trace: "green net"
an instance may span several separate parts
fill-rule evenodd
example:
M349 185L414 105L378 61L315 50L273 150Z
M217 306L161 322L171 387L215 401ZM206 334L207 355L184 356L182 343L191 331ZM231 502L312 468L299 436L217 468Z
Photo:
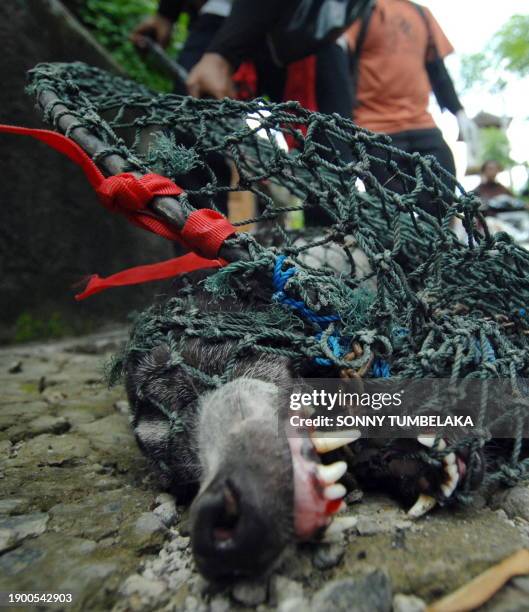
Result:
M316 365L329 378L343 368L357 371L368 365L367 377L509 379L515 389L528 370L529 253L504 234L489 235L479 209L480 204L432 159L394 149L389 138L358 128L350 120L306 111L294 102L274 104L265 101L205 100L157 94L137 84L81 64L41 64L30 72L30 88L48 123L80 142L107 174L118 171L159 172L186 189L177 203L181 216L205 206L226 212L226 202L239 192L253 194L254 209L239 225L253 224L252 230L229 239L230 263L200 284L213 296L231 296L242 305L249 299L249 288L257 283L269 307L217 313L188 305L197 285L185 284L176 295L139 316L123 355L114 363L113 376L118 377L126 360L163 342L171 347L173 367L184 367L203 387L214 386L228 380L237 362L251 351L288 356L301 372L307 363ZM194 369L183 357L183 343L196 337L208 341L229 340L233 349L222 372L205 372ZM501 458L489 462L488 482L512 483L526 475L529 464L523 453L521 424ZM529 416L523 396L505 407L505 412L525 422ZM479 449L488 440L485 436L459 442Z

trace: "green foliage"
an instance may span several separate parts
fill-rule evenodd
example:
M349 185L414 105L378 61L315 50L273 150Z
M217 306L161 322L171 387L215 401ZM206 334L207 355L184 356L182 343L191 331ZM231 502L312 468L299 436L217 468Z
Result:
M491 93L497 93L503 89L507 83L500 75L506 71L520 78L526 77L529 73L529 38L526 34L529 30L529 15L513 15L493 37L482 52L463 56L462 61L461 75L465 89L488 87Z
M493 49L497 56L503 60L506 69L522 78L529 75L529 14L527 15L513 15L510 19L499 31L495 36L493 40Z
M101 45L107 49L116 61L127 73L132 78L156 90L163 91L171 91L172 87L171 80L160 72L146 60L140 56L129 38L131 32L139 22L156 11L158 4L157 0L128 0L124 2L113 0L87 0L80 12L81 19ZM187 21L186 16L182 16L176 26L172 42L168 49L168 54L175 56L185 38L187 29Z
M481 52L469 55L462 56L461 75L464 89L467 90L477 86L485 86L487 82L486 74L489 67L489 61L485 52Z
M15 323L15 328L14 341L19 343L45 339L60 338L72 333L70 327L63 319L59 313L52 313L48 318L39 318L28 312L23 312L17 319Z

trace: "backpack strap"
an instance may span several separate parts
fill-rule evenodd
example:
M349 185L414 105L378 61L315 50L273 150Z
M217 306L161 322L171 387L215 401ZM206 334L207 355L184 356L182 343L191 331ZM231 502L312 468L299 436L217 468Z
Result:
M360 17L361 23L354 51L350 53L350 58L349 62L350 70L352 95L353 99L353 113L358 104L357 94L358 88L360 58L361 54L375 6L375 2L374 1L370 3L362 17Z
M431 27L431 25L423 6L414 2L411 2L421 17L425 25L427 31L428 37L425 59L425 63L434 62L439 59L439 55Z

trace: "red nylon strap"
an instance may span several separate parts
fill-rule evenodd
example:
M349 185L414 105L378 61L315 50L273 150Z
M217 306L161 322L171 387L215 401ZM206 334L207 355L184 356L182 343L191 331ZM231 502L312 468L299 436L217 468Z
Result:
M106 178L92 160L78 144L61 134L48 130L34 129L0 124L0 132L29 136L44 143L65 155L81 167L103 206L112 211L122 213L131 222L146 230L153 232L167 239L180 241L201 255L191 253L182 257L159 263L130 269L106 278L92 276L85 291L75 297L80 300L110 287L141 283L170 277L200 269L224 266L226 262L216 258L225 239L237 231L226 218L218 212L208 209L202 209L192 212L182 230L178 231L169 222L159 219L146 209L150 201L157 196L178 196L184 191L168 178L155 174L148 174L138 178L130 173L123 173Z
M138 178L129 173L122 173L104 179L96 188L96 192L102 204L111 211L120 212L126 210L134 212L145 209L154 196L178 196L184 191L169 179L158 174L148 174Z
M131 222L145 230L150 231L170 240L180 240L179 232L169 223L154 217L150 212L137 208L141 205L144 210L151 198L160 195L180 195L183 190L167 178L156 175L147 175L139 179L134 178L129 172L106 178L92 160L80 146L72 140L56 132L46 130L7 125L0 125L0 132L29 136L42 142L66 156L80 166L94 189L103 205L113 211L118 211L125 215ZM153 177L162 181L153 181Z
M223 215L218 212L211 209L199 209L190 214L182 231L181 236L185 244L205 257L210 258L215 258L226 238L235 233L236 229Z
M140 266L122 271L104 279L96 275L91 276L84 290L75 296L75 299L79 301L112 287L125 286L170 278L187 273L202 269L213 268L218 268L227 264L223 259L205 259L194 253L189 253L183 256L155 264Z

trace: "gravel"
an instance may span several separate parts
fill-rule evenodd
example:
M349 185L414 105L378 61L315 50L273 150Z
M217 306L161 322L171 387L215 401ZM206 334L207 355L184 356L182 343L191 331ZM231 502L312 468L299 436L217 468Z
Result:
M322 588L312 599L311 612L327 612L331 610L335 612L391 612L392 604L392 591L389 577L383 572L378 569L366 575L356 578L347 578L332 581Z
M320 570L328 570L338 565L341 561L345 553L345 544L342 536L342 541L334 542L330 544L322 544L318 546L313 555L313 559L312 560L314 567Z
M396 594L393 600L393 612L424 612L426 609L426 603L421 599L417 597L409 595L401 594Z
M267 598L267 585L261 581L257 582L245 581L241 581L234 586L232 590L232 597L237 602L247 606L256 606L265 602Z

